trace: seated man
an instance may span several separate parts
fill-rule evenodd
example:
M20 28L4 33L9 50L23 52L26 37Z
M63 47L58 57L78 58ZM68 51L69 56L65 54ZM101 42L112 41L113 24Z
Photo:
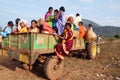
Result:
M9 21L7 26L6 26L2 32L0 32L0 34L3 36L1 37L5 37L9 34L11 34L12 30L12 28L14 25L12 21Z

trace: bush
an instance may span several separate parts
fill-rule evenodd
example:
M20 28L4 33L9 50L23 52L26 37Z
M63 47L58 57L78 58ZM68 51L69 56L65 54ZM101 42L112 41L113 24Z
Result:
M120 39L120 34L116 34L114 37L118 39Z

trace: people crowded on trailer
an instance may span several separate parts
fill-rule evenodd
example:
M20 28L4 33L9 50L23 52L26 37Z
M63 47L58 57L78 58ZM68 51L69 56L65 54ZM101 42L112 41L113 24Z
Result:
M15 21L15 27L12 21L9 21L7 25L2 32L0 32L0 34L3 36L1 37L6 37L8 35L12 33L16 34L16 33L20 34L21 33L27 33L31 32L35 33L52 34L50 35L58 36L61 40L62 38L62 42L57 44L55 48L56 56L53 56L55 59L56 57L59 58L61 61L64 60L64 56L68 55L68 54L71 49L73 44L74 32L74 31L78 31L79 32L78 36L80 40L81 39L85 36L86 32L86 28L83 23L81 17L79 13L77 13L75 18L74 19L74 15L65 16L65 9L62 5L59 9L60 10L56 9L54 11L53 7L49 7L47 12L46 13L43 20L43 18L41 18L38 20L32 20L30 26L28 26L28 24L26 20L18 18ZM89 28L91 28L91 25L89 25Z

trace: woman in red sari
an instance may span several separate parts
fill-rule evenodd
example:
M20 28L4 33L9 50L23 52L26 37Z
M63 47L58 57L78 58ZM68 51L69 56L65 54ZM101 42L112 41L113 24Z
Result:
M60 60L64 60L64 57L69 54L69 52L71 49L73 45L73 33L71 29L71 24L70 23L66 23L65 26L65 30L63 34L63 38L62 36L58 36L57 34L57 36L62 39L62 43L58 43L55 48L55 51L57 56Z

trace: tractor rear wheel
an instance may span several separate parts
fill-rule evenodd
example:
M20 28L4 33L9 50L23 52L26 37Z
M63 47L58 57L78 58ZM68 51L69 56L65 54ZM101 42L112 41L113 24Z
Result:
M96 56L97 51L96 48L97 50L96 42L92 41L93 42L87 42L86 47L87 53L90 59L94 59Z
M51 80L55 80L59 78L63 72L64 66L64 62L63 61L60 63L59 59L50 57L48 58L47 58L46 62L45 60L44 70L46 77Z

